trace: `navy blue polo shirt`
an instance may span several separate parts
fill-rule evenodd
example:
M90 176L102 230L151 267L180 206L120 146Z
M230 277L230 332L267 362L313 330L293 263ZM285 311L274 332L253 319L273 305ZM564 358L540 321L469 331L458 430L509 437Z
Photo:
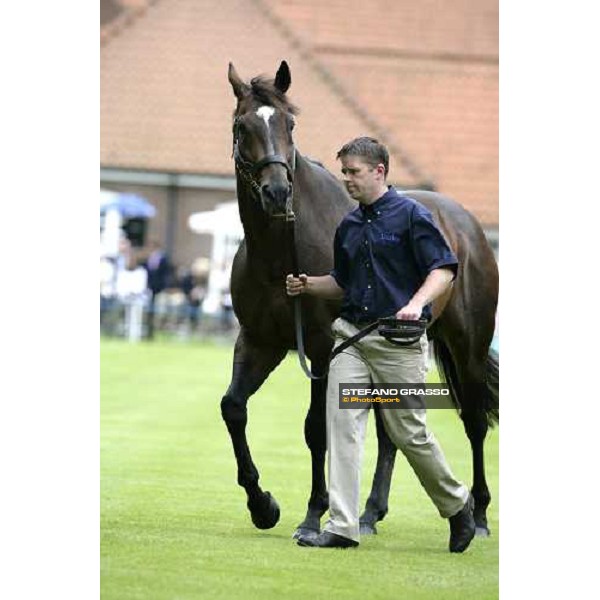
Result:
M378 318L394 316L399 309L407 304L422 285L430 271L442 267L450 268L456 277L458 261L434 221L430 211L421 204L389 187L385 194L369 206L360 205L345 217L336 230L334 245L334 268L330 273L345 292L340 316L352 323L359 324L373 321ZM422 317L431 319L431 304L423 308Z

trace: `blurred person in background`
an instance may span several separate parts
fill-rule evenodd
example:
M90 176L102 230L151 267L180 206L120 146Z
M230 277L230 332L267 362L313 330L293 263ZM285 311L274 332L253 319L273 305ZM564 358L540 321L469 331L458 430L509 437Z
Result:
M229 288L226 289L221 292L221 322L222 330L227 333L233 330L235 326L235 315L233 309L232 298L231 293Z
M115 291L115 267L113 262L107 257L100 257L100 322L101 332L105 333L109 333L110 329L110 322L109 316L113 307Z
M119 294L119 283L125 271L129 269L135 259L131 244L124 231L121 230L118 245L118 253L114 256L101 256L100 263L100 280L101 312L100 319L101 329L104 333L111 334L116 333L118 329L122 310Z
M149 294L150 294L148 312L148 339L153 339L154 335L156 296L168 287L171 273L171 267L167 256L160 244L157 240L152 240L149 245L149 254L144 266L147 272L147 282Z
M192 264L190 268L183 268L179 280L179 286L185 296L185 303L183 309L183 320L187 327L188 323L191 334L196 331L201 317L202 304L207 292L208 277L210 265L210 261L205 258L198 258Z
M123 268L118 271L116 290L117 301L124 313L123 324L123 334L131 341L139 341L143 335L143 312L149 296L147 284L148 280L147 272L133 252L130 252Z

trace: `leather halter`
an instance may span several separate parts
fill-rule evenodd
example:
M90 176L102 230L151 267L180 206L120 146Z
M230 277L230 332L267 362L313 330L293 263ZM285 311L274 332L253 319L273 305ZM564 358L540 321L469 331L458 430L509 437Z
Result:
M257 179L264 167L270 164L280 164L285 167L287 172L289 181L293 184L295 170L296 154L295 146L293 146L292 163L291 167L284 155L276 154L270 154L255 162L247 160L243 157L239 149L239 117L235 117L233 124L233 150L232 154L237 169L244 180L251 185L252 189L257 193L260 199L261 189L257 181Z

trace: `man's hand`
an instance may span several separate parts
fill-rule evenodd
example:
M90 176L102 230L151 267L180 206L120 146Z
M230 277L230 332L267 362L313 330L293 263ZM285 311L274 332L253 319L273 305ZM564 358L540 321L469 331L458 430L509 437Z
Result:
M302 274L297 278L288 273L286 280L286 289L288 296L297 296L301 294L307 294L321 298L334 300L343 298L344 293L343 289L338 286L335 279L331 275L317 276L309 276Z
M288 274L286 280L286 289L287 295L292 296L296 296L306 292L308 281L308 276L305 274L300 274L298 279L293 276L294 275Z
M406 305L398 310L396 314L396 319L403 320L418 320L421 316L424 307L442 294L450 287L454 274L450 268L441 267L431 271L417 292Z
M423 306L417 302L411 300L408 304L401 308L396 314L396 319L401 320L417 320L421 317Z

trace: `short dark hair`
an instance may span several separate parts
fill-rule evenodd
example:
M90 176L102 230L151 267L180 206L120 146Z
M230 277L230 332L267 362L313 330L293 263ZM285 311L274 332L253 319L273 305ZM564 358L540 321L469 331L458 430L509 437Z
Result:
M374 167L381 163L384 165L386 178L389 170L389 154L387 148L375 138L363 136L354 139L344 145L337 153L336 160L344 156L353 155L364 159L366 163Z

